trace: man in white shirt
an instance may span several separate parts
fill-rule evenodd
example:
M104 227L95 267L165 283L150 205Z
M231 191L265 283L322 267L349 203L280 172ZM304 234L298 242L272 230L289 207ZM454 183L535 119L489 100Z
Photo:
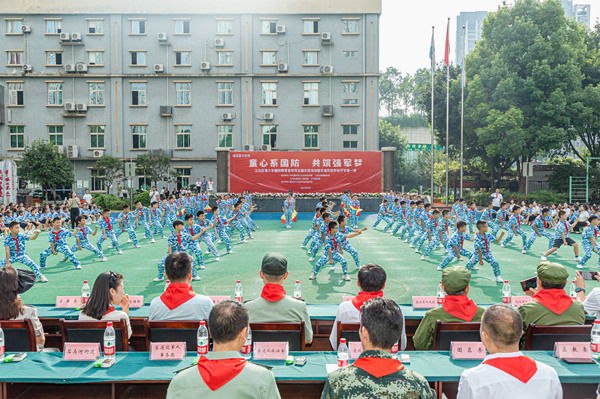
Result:
M89 205L91 205L92 199L92 195L90 194L88 189L85 189L85 192L83 196L83 200Z
M358 285L360 292L352 300L341 303L338 309L330 337L330 343L334 351L337 350L337 322L348 323L359 323L361 316L360 308L366 302L376 297L383 297L383 291L387 278L385 270L381 267L375 264L367 264L360 268L358 274ZM405 328L404 317L402 314L402 328L401 341L399 344L399 350L405 350L407 342Z
M492 203L493 208L496 212L497 211L500 209L503 198L502 194L501 194L499 189L496 189L495 193L490 196Z
M149 193L150 203L153 204L154 202L158 202L159 198L159 194L157 191L156 187L152 187L152 191Z
M549 366L525 356L519 350L519 343L523 332L522 327L523 323L519 312L503 304L495 304L488 308L482 316L480 332L481 339L489 353L480 366L463 371L459 384L457 399L529 399L533 398L556 399L562 399L562 388L556 371Z

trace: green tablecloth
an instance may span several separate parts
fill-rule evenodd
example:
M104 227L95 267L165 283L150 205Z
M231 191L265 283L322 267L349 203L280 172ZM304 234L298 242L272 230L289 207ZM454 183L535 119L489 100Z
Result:
M26 359L19 363L0 363L0 382L72 383L124 382L131 381L170 381L176 371L189 366L195 357L190 355L181 361L150 361L148 352L117 353L117 360L114 366L108 369L92 368L92 362L67 362L62 360L62 353L30 353ZM447 352L408 352L412 361L406 366L424 376L430 381L458 381L463 370L479 365L480 361L461 360L455 361L450 359ZM302 381L319 380L323 381L327 378L326 365L336 363L336 352L292 352L293 356L307 356L308 360L306 365L302 367L284 365L282 361L256 361L271 367L277 381ZM531 351L525 353L536 360L547 364L556 370L562 383L576 383L597 384L600 379L600 364L567 364L552 357L550 352Z

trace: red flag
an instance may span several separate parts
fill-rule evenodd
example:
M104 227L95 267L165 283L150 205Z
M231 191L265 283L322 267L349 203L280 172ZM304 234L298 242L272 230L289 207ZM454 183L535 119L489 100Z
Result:
M445 52L444 61L447 66L449 66L450 48L449 33L450 19L448 19L447 32L446 37Z

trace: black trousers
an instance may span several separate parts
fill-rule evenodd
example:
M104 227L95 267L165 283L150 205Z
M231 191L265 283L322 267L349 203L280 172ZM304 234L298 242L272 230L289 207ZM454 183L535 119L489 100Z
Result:
M80 212L79 208L70 208L70 217L71 225L72 229L75 229L76 223L75 219L79 216Z

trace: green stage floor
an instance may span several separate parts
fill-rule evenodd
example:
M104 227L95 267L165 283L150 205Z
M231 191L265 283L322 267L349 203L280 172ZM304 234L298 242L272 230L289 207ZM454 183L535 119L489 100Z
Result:
M237 237L232 241L234 254L225 254L224 243L216 246L221 254L221 262L215 262L212 256L207 257L206 270L198 271L202 280L193 283L194 291L208 295L232 295L236 280L241 279L244 289L244 300L252 299L260 295L262 284L259 275L261 259L266 252L272 251L281 252L287 256L290 275L285 284L286 291L291 295L295 280L301 280L303 299L310 303L339 303L343 296L354 295L357 291L357 271L350 255L345 253L352 281L343 282L340 264L333 273L326 264L315 281L308 280L313 265L307 261L309 257L300 245L308 230L310 222L308 215L302 215L292 229L285 229L279 220L279 214L261 214L254 218L260 228L254 235L255 239L242 245ZM125 292L131 295L144 295L146 303L162 293L165 284L152 282L157 272L157 263L166 253L166 239L160 239L154 244L143 238L143 228L137 232L142 248L138 249L127 243L127 234L122 235L119 241L125 254L117 255L114 249L104 249L109 260L103 263L89 251L77 252L83 268L76 271L70 262L59 262L63 255L49 257L47 263L48 267L42 271L49 280L46 284L38 283L21 297L28 304L55 303L56 295L79 295L83 280L90 280L90 286L100 272L111 270L125 275ZM359 251L361 263L376 263L384 267L389 276L384 295L401 303L410 303L413 295L435 295L441 273L435 269L446 254L440 247L425 262L408 245L380 230L370 230L376 216L372 214L361 217L360 225L370 227L362 235L350 240L353 246ZM503 277L509 280L513 289L513 295L522 295L519 282L534 275L541 253L547 249L548 241L544 238L538 238L528 254L522 255L520 236L505 248L493 244L493 253L500 262ZM479 303L501 302L501 284L495 284L491 268L486 262L482 268L473 274L469 296ZM548 259L562 263L574 276L575 264L572 248L562 248ZM28 243L27 252L34 262L39 263L39 253L47 247L47 233L42 233L37 240ZM587 264L586 270L596 270L597 259L595 254ZM469 241L464 247L473 250L473 244ZM467 262L455 262L451 265L463 265ZM573 235L574 239L580 243L580 236ZM18 268L28 268L21 264L14 264ZM529 235L529 228L524 225L524 229ZM94 245L97 236L90 240ZM200 245L205 251L205 243ZM70 245L74 239L68 239Z

